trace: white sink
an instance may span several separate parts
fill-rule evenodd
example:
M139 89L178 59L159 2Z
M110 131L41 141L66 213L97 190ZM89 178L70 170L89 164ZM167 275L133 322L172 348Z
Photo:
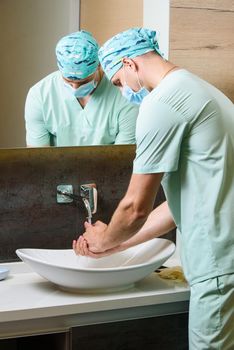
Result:
M120 289L132 287L134 283L142 279L159 267L174 253L175 247L174 243L169 240L158 238L152 240L138 245L121 252L116 253L109 256L98 259L94 259L89 257L78 256L70 249L62 250L40 249L20 249L16 250L16 254L38 274L57 285L61 288L69 291L80 292L116 291Z

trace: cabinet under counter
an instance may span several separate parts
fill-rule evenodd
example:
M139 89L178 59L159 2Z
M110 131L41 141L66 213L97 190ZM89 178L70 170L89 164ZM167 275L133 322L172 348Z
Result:
M80 345L79 349L82 349L81 343L94 341L90 332L95 331L96 337L100 342L106 332L114 336L135 333L142 339L140 335L140 329L148 329L152 334L152 327L159 330L161 325L161 337L165 333L167 328L172 328L176 331L178 324L186 331L187 318L189 299L189 287L185 284L162 279L154 272L132 288L113 293L77 294L68 293L60 290L57 286L47 281L32 271L23 263L18 263L9 263L4 265L10 268L10 273L7 279L0 282L0 339L36 336L48 334L70 334L71 341L68 349L75 348L77 341ZM123 345L119 343L120 349Z

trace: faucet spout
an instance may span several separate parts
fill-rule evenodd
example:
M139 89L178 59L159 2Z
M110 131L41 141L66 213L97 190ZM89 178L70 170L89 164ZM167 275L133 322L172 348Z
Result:
M90 204L87 198L82 198L83 201L85 205L87 212L88 215L87 218L88 223L92 224L92 213L91 209Z
M93 214L95 214L97 210L97 193L96 184L92 183L90 184L84 184L80 186L80 193L78 194L74 194L73 191L73 186L71 185L58 185L57 188L57 203L70 203L74 201L77 205L80 203L84 204L85 208L87 212L87 219L89 223L92 223L92 218Z
M87 219L89 223L92 223L92 215L96 213L97 209L97 193L96 184L92 183L93 184L84 184L80 186L80 190L81 196L86 208L88 214Z

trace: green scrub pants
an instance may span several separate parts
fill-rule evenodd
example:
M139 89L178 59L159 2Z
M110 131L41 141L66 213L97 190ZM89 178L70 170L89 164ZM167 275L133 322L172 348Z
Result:
M198 283L191 286L191 292L189 316L189 350L234 350L234 274L227 274Z

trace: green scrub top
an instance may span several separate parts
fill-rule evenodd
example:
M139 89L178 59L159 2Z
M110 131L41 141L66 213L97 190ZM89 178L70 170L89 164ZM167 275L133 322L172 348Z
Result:
M110 83L104 75L86 106L83 109L77 99L66 88L60 72L56 71L43 79L31 88L28 93L25 106L26 134L26 139L27 145L34 146L43 146L53 144L59 146L73 146L111 144L130 144L135 143L135 126L138 113L138 107L130 103L123 97L118 89Z
M181 233L182 249L182 264L187 280L192 284L214 277L234 272L234 128L234 107L232 102L220 91L213 86L187 71L180 69L169 74L160 83L144 100L140 108L136 129L136 137L137 149L133 173L164 173L162 183L168 203L176 224Z

